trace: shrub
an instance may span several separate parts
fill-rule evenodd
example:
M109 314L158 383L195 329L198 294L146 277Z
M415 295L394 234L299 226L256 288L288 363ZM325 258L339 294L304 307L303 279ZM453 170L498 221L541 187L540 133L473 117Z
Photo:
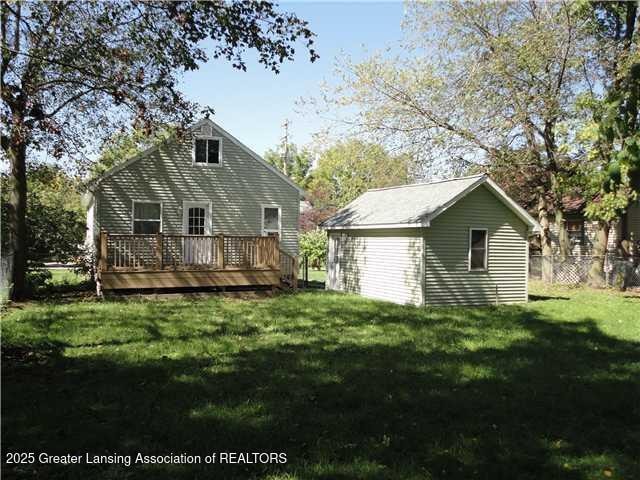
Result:
M308 260L312 267L318 269L324 266L326 261L327 247L328 243L326 232L319 229L317 229L301 234L300 241L301 253L308 258Z

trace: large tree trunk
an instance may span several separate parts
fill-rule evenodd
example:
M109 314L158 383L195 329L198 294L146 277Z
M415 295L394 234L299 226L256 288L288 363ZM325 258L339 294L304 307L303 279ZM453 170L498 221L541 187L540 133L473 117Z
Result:
M570 250L569 239L563 211L559 208L556 208L555 217L555 221L558 234L558 243L560 260L562 261L566 260L566 257L570 255Z
M610 229L610 223L606 221L598 221L598 227L592 255L593 255L591 265L589 272L589 278L588 282L591 287L601 288L606 286L604 268Z
M12 267L12 277L11 300L22 300L26 295L27 245L26 220L27 187L26 170L26 144L22 142L12 142L5 150L9 158L10 164L9 189L9 199L7 221L9 240L8 244Z
M552 253L553 255L551 240L548 202L543 192L541 193L538 202L538 220L541 227L540 236L542 259L541 272L542 270L542 279L544 282L551 283L553 278L553 262Z

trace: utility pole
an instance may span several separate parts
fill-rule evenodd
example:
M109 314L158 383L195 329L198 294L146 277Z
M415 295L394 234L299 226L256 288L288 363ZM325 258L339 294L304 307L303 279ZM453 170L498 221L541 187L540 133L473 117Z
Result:
M289 122L286 118L283 125L284 129L284 136L283 140L284 144L283 153L283 173L288 176L289 151L289 131L288 133L289 126Z

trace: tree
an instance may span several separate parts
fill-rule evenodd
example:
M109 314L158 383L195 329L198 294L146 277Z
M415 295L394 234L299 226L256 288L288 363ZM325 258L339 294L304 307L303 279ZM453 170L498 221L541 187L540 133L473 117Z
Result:
M24 296L27 233L25 219L27 200L27 157L39 152L60 159L87 161L87 149L127 123L148 133L156 126L174 123L182 127L191 122L199 107L185 99L178 88L179 76L185 71L196 69L210 58L229 60L235 68L246 70L244 55L249 48L256 52L260 63L277 73L282 62L293 59L295 41L302 40L313 62L318 56L312 48L314 35L304 21L291 14L278 12L272 3L259 1L235 2L173 2L128 0L117 2L40 2L34 1L2 2L0 6L1 58L0 84L2 103L2 148L10 164L10 196L7 215L13 259L13 299Z
M310 232L318 228L321 223L335 214L337 210L337 208L319 200L315 191L310 194L310 206L301 210L299 220L299 229L301 233Z
M316 229L303 233L300 237L300 249L302 254L307 257L311 264L312 268L319 269L326 263L326 257L328 245L328 241L326 232L320 229Z
M576 132L574 103L592 73L584 62L591 38L584 33L585 21L568 2L524 2L440 2L411 4L405 28L408 38L404 46L407 53L391 59L376 55L361 63L346 62L342 68L343 80L337 90L325 92L328 108L349 106L348 121L358 133L368 135L412 153L427 172L466 173L472 168L488 170L495 166L512 171L532 171L535 182L526 182L542 227L542 252L551 255L550 225L553 211L560 213L557 220L564 229L560 207L567 180L577 168L571 141Z
M585 94L582 103L590 118L582 131L587 143L587 161L584 169L589 192L586 213L588 217L598 222L593 259L589 273L589 281L592 286L602 286L604 281L603 273L611 222L620 218L631 201L637 198L640 187L640 127L639 108L640 92L640 56L637 30L638 2L599 2L589 5L587 16L592 22L594 35L600 47L594 52L594 58L600 64L604 77L604 95L592 91Z
M408 183L411 166L410 156L404 155L391 156L382 146L355 140L348 140L337 144L329 148L321 154L317 167L313 172L313 176L309 184L312 202L317 207L321 208L330 206L341 208L367 190L373 188L401 185Z
M28 270L31 272L38 271L44 261L73 262L80 256L86 228L85 213L81 203L81 196L79 189L80 180L68 175L59 167L43 164L28 167L28 199L26 212L27 224L27 234L26 255ZM1 178L2 190L2 228L3 252L6 248L7 234L7 222L6 222L8 195L5 187L9 179L6 174Z
M289 177L300 187L305 188L307 182L309 178L308 176L312 165L312 153L306 149L299 150L295 144L291 143L287 145L286 149L281 146L269 150L264 154L264 158L267 162L275 167Z

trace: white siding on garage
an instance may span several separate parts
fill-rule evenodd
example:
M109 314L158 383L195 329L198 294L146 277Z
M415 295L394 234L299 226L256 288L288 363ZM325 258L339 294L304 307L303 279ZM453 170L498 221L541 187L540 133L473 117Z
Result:
M427 305L483 305L497 303L527 302L527 225L498 199L484 186L479 186L435 219L426 231L425 241L426 249L426 279L425 292ZM488 271L468 271L469 228L486 228L488 232Z
M422 305L422 284L423 236L421 229L385 229L383 230L369 230L329 231L329 246L327 271L328 275L326 288L359 294L366 297L390 301L396 303Z

